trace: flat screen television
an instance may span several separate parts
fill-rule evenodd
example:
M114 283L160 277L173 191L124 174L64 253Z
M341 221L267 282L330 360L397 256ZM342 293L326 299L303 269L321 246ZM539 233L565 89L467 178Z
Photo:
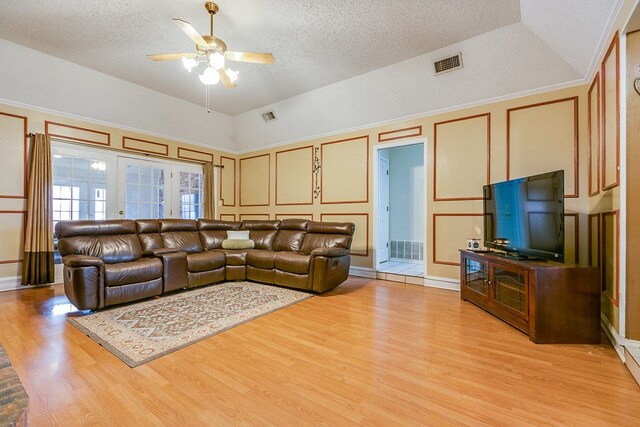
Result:
M501 182L484 186L484 243L486 247L503 251L509 256L524 259L546 259L564 263L564 170L550 172Z

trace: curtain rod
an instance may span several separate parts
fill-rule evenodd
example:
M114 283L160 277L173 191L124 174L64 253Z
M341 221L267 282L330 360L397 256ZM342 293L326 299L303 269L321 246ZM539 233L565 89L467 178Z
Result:
M29 133L28 132L27 137L34 137L37 135L34 133Z

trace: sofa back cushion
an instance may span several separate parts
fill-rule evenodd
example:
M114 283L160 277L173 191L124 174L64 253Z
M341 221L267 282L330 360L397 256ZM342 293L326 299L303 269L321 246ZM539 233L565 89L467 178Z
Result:
M240 229L250 231L250 239L254 241L256 249L271 250L278 232L281 220L246 220L242 222Z
M306 232L309 221L301 219L283 219L281 222L279 231L273 245L273 251L286 251L299 252L301 248Z
M308 225L307 230L300 252L309 255L315 248L330 247L339 247L349 250L350 248L355 227L353 223L321 222L310 221Z
M164 248L162 237L160 233L160 222L156 219L144 219L142 220L135 220L138 237L142 248L143 254L148 255L152 254L154 250Z
M197 223L201 242L205 250L220 249L222 248L222 243L227 237L227 230L237 230L240 228L241 222L204 219L199 219Z
M89 220L85 221L60 221L56 224L55 231L58 238L58 249L62 257L73 254L100 257L104 262L109 264L134 261L142 257L142 249L136 233L136 226L134 220L106 220L102 221Z
M172 248L189 253L195 253L204 251L201 243L196 221L187 219L159 219L160 227L160 232L164 248Z

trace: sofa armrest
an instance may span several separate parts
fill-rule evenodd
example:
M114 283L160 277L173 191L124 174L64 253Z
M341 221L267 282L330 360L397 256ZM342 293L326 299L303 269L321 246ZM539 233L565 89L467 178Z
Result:
M182 251L178 251L174 249L166 248L166 250L161 249L154 251L154 255L160 259L163 264L163 293L178 289L186 288L188 284L188 272L187 257L186 253Z
M70 267L96 267L100 269L104 268L104 262L101 258L91 256L83 255L66 255L62 260L64 265Z
M311 253L312 256L335 257L339 257L348 255L350 253L347 249L335 247L323 247L314 249Z
M178 249L174 248L160 248L152 251L150 251L153 256L159 256L167 254L176 253L180 252Z
M63 272L65 293L68 298L75 307L81 310L96 310L104 307L104 269L105 265L102 259L97 257L82 255L68 255L63 258L64 267Z

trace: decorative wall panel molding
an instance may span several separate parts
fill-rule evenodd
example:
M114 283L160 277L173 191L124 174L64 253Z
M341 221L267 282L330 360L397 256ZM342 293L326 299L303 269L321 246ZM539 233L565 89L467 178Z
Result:
M82 127L75 126L49 121L45 121L45 133L53 138L58 138L66 140L101 145L110 147L111 137L110 133L104 132Z
M21 177L21 179L15 179L5 180L0 182L0 199L27 199L27 147L28 117L0 112L0 151L2 154L0 161L0 166L5 173L10 172L11 177Z
M144 153L157 155L162 156L168 156L169 152L169 147L167 144L150 141L131 137L123 136L122 139L122 147L125 149Z
M601 240L601 259L602 263L601 267L602 275L603 293L615 306L619 306L619 239L620 235L619 224L619 210L605 212L601 214L602 227Z
M590 197L599 194L600 184L600 139L601 135L600 120L600 92L599 73L597 73L592 83L588 92L588 133L589 139L588 162L588 193Z
M410 138L418 137L422 135L422 125L407 128L384 132L378 134L378 142L386 142L399 139Z
M0 210L0 233L3 243L0 247L0 264L15 264L23 262L23 245L25 234L25 229L24 224L26 217L27 211L21 210Z
M450 201L483 200L482 186L490 183L491 174L490 170L491 160L491 113L486 113L435 123L434 127L434 162L433 197L434 201Z
M565 213L565 263L573 262L574 263L579 264L580 247L579 230L579 213Z
M615 187L619 185L620 146L620 99L619 78L620 74L619 55L619 39L617 31L605 55L601 66L602 102L602 152L601 156L602 168L602 189L607 190Z
M578 160L578 96L511 108L507 110L507 179L515 178L543 173L561 169L565 170L565 198L575 198L579 197ZM553 156L541 155L541 153L553 153Z
M234 214L220 214L219 217L220 220L229 221L236 221L236 215Z
M269 220L271 215L267 214L249 213L244 213L246 214L241 214L239 215L240 221L247 220Z
M177 157L181 159L189 160L201 162L209 162L214 163L214 156L212 153L179 147L178 146Z
M222 165L219 182L220 199L222 202L222 206L231 207L235 207L236 203L235 199L236 185L236 160L225 156L220 156L220 165Z
M347 139L329 142L321 144L321 204L358 203L368 203L369 199L369 136L362 136Z
M249 207L256 206L270 206L270 154L264 154L245 158L239 159L240 191L240 206L245 206Z
M459 266L459 249L466 247L466 242L467 238L477 238L482 236L483 224L483 213L439 213L433 214L432 223L432 260L433 264L438 264L455 266Z
M302 219L306 219L312 221L313 221L313 214L309 213L304 214L302 213L279 213L275 215L275 219L277 220L281 220L291 218Z
M600 265L600 249L601 245L600 230L600 213L588 215L588 266L599 267Z
M287 150L277 151L275 154L275 203L277 206L284 205L313 205L313 181L314 153L313 146L306 146Z

